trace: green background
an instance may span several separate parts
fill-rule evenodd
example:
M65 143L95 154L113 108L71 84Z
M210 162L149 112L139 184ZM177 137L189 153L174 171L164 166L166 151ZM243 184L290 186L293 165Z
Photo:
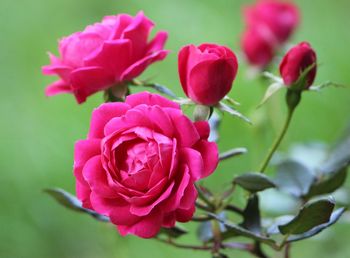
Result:
M87 25L99 21L103 16L124 12L133 14L142 9L157 25L157 29L169 30L170 37L167 46L172 52L166 60L151 67L142 77L155 76L155 81L167 85L179 94L182 94L177 75L177 51L183 45L191 43L214 42L227 45L239 53L239 37L243 29L241 10L243 4L251 1L235 0L109 0L29 0L0 0L0 80L1 84L0 107L1 116L0 141L0 257L116 257L120 258L129 257L159 258L168 257L209 257L208 254L177 250L151 240L144 240L131 236L121 238L112 226L97 222L89 217L65 210L42 192L42 188L58 186L74 193L74 180L72 172L74 142L86 136L91 110L102 102L102 94L97 94L79 107L72 96L65 95L49 98L44 97L44 87L54 79L41 75L40 67L48 63L47 50L57 53L57 39L63 36L82 29ZM258 80L246 80L246 68L241 58L239 74L229 95L243 104L239 109L252 119L257 126L253 127L226 115L222 124L219 148L223 151L233 147L248 147L249 155L224 162L206 184L219 191L236 174L253 170L258 164L281 124L285 113L282 95L277 96L266 106L257 111L256 107L263 94L263 89ZM302 24L292 40L293 44L303 40L310 41L317 52L320 64L317 82L329 80L350 84L349 55L350 35L349 0L326 0L308 1L298 0L302 13ZM309 141L333 142L341 133L349 121L350 101L350 89L332 89L317 93L306 93L302 104L298 110L282 149L286 149L291 143ZM350 224L340 224L316 238L293 245L292 257L325 257L342 258L350 256ZM229 256L247 258L242 252L231 251ZM264 114L268 114L268 127L264 119Z

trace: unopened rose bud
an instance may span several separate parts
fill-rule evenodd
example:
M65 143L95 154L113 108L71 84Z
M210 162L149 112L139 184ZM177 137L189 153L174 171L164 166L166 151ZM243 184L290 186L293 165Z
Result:
M314 81L317 71L317 64L316 66L317 59L315 51L312 48L310 44L306 42L302 42L288 51L284 57L280 65L280 73L283 79L285 85L290 86L298 82L301 76L307 69L311 69L307 72L305 81L299 82L305 84L296 86L301 89L306 89L310 87Z
M192 100L198 104L212 106L218 103L231 90L233 82L236 76L238 68L238 64L236 56L229 48L214 44L203 44L197 47L193 45L186 46L181 49L178 56L178 68L181 84L186 95Z

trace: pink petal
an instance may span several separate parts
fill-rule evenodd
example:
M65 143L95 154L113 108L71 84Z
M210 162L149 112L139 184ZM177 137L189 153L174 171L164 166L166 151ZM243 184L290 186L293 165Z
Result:
M82 173L84 178L88 183L92 191L95 192L102 197L109 198L116 198L117 194L114 188L111 188L108 184L108 182L106 176L106 172L103 168L101 162L101 158L100 156L96 156L88 160L83 169Z
M218 164L219 160L218 156L219 156L217 144L213 142L208 142L204 140L201 140L193 147L201 154L204 165L204 167L202 173L202 178L206 177L213 173L216 168Z
M69 76L72 69L70 67L58 64L49 64L51 65L43 66L42 69L42 73L45 75L56 75L58 76L65 81L69 81Z
M197 191L194 185L195 184L189 184L185 191L180 203L180 209L188 210L193 208L195 206L195 202L197 198Z
M151 42L149 43L147 53L153 53L154 51L158 51L163 49L168 37L168 33L165 31L159 31Z
M194 122L194 124L199 134L201 139L206 139L204 140L208 139L210 133L210 129L209 124L207 121L196 121L198 122Z
M132 60L137 60L141 58L146 52L147 45L147 41L149 34L151 30L154 25L152 21L150 20L145 16L144 15L142 11L137 14L137 15L131 23L126 28L123 33L122 36L123 39L129 39L132 43L132 56L133 54Z
M126 203L122 203L118 206L114 206L116 207L111 211L109 217L110 215L111 222L116 225L127 225L125 226L131 225L138 222L141 218L130 213L130 205Z
M177 103L170 100L157 94L152 94L148 92L143 92L139 93L133 94L127 97L125 102L131 106L131 107L135 107L142 104L153 106L168 107L176 109L180 109L180 107Z
M48 96L53 96L58 94L67 93L71 93L72 91L72 90L69 84L68 84L62 80L59 80L55 82L47 86L47 87L45 90L45 95Z
M121 77L121 80L126 81L131 80L138 76L151 64L157 61L160 61L164 59L167 55L169 51L165 50L161 50L159 51L158 51L148 55L137 61L124 71Z
M140 216L144 216L150 214L150 213L156 206L169 197L172 192L173 188L175 183L173 181L167 188L159 197L159 198L154 201L149 205L145 206L131 206L130 212L135 215Z
M128 226L119 226L117 227L121 235L124 236L128 234L133 234L143 238L151 238L155 236L159 231L162 225L163 217L162 211L156 210L136 223L132 225Z
M187 166L182 164L182 168L180 172L178 173L182 173L182 177L179 176L178 180L177 178L177 188L173 190L173 194L167 200L164 204L162 210L166 212L174 211L175 210L179 208L181 201L185 193L186 188L187 188L191 181L191 175L189 174L189 170Z
M171 119L172 120L175 131L175 138L178 140L179 146L184 147L190 147L196 143L200 138L200 137L196 128L191 120L184 115L183 115L181 111L177 110L168 110L168 114Z
M88 139L97 138L102 138L105 136L104 132L104 128L105 126L112 118L119 117L125 114L130 108L131 107L127 104L117 102L119 103L106 103L101 105L93 111L91 120L90 124L90 128L88 136Z
M204 167L203 160L201 154L197 151L193 149L189 148L182 148L180 152L180 162L187 165L190 171L191 176L192 180L196 181L204 177L205 177L207 171L204 171Z
M92 191L90 197L91 207L92 205L93 210L94 210L100 214L107 216L109 216L112 211L117 208L119 208L120 204L121 201L116 198L111 199L109 198L105 198L97 194L96 192Z
M130 64L131 44L130 40L121 39L121 40L106 41L104 42L100 51L96 52L92 55L86 58L84 62L86 66L96 66L104 68L109 74L113 74L116 82L121 80L121 75Z
M182 209L178 209L176 212L176 220L180 222L187 222L191 220L195 211L195 206L193 205L190 209L186 210Z
M167 228L171 228L175 226L176 222L176 219L175 212L171 212L164 215L162 226Z
M84 102L88 96L98 91L103 90L113 85L114 81L113 75L109 73L104 69L100 67L85 67L74 70L71 74L71 82L73 91L78 103Z

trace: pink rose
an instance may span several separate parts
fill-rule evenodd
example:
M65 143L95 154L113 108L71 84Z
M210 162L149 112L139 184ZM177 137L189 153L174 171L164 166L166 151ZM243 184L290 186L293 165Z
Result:
M238 63L235 54L227 47L214 44L203 44L197 47L193 45L186 46L181 49L178 56L178 69L182 87L186 95L196 103L210 106L216 104L231 90L233 82L236 76L238 68Z
M148 66L154 62L162 60L166 57L167 53L163 48L167 38L167 32L158 32L152 41L148 41L149 35L154 25L153 22L144 16L143 12L139 12L135 18L126 14L122 14L115 16L107 16L103 18L102 22L87 26L83 32L77 32L59 41L59 46L60 58L50 54L51 64L43 67L43 73L47 75L57 75L61 78L46 88L46 95L50 96L62 93L70 93L74 94L79 104L84 102L89 95L133 79L141 74Z
M154 237L162 227L173 227L176 221L185 222L190 220L195 210L195 202L197 195L194 182L211 174L218 164L218 149L215 143L208 142L209 126L206 121L192 122L184 115L177 104L158 95L145 92L128 96L125 103L111 103L103 104L93 111L90 130L87 139L78 141L75 146L74 168L77 196L83 203L84 207L92 209L101 214L108 216L122 235L133 234L145 238Z
M244 34L242 38L242 43L241 41L243 51L246 57L248 62L252 65L259 67L264 68L270 64L273 59L275 55L275 43L267 34L263 35L253 28L249 28Z
M292 34L299 23L299 11L296 5L291 2L282 1L276 0L260 0L254 5L246 7L244 14L247 25L248 28L254 27L258 30L264 30L269 29L275 37L279 43L284 43Z
M288 51L284 57L280 65L280 73L283 79L285 85L291 85L296 82L297 82L301 74L308 68L314 65L312 69L308 72L306 84L304 88L309 88L312 84L316 76L317 70L316 61L317 63L317 57L315 52L312 48L310 44L306 42L302 42L297 45Z

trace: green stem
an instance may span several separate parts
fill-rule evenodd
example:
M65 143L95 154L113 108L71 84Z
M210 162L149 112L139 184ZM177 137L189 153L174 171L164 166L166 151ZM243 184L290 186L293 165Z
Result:
M260 167L259 172L264 173L264 172L268 165L273 155L279 146L283 139L289 127L295 108L296 107L289 107L287 117L283 127L280 133L270 149L268 153L268 154Z

